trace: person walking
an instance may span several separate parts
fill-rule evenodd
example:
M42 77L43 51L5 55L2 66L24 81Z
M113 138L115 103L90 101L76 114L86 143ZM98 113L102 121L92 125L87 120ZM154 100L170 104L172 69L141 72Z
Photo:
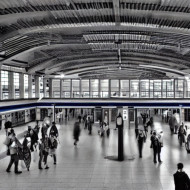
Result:
M151 139L151 146L153 149L153 158L154 156L153 162L156 163L157 163L156 154L158 157L158 161L161 163L162 162L160 158L161 147L161 143L159 141L158 136L157 138L156 133L155 130L152 134L150 141Z
M12 122L8 120L9 121L6 121L4 125L6 134L7 137L8 135L8 129L11 128L12 128Z
M42 123L41 134L42 135L42 139L44 139L46 134L47 134L48 127L49 127L46 123Z
M92 123L90 117L88 117L87 124L90 136L92 133Z
M175 190L189 190L190 188L190 181L189 177L183 170L183 163L178 163L177 166L177 172L173 175L174 177Z
M153 117L151 117L149 121L148 121L146 125L148 129L148 126L150 126L150 130L151 128L150 133L151 135L154 129L154 124Z
M28 126L28 130L26 136L26 137L30 137L31 141L31 145L30 148L31 152L33 152L35 147L35 150L38 142L38 134L33 130L31 126Z
M58 131L57 126L56 128L56 123L54 122L52 122L52 127L50 129L49 136L52 135L56 137L57 138L59 134Z
M18 152L18 148L22 148L22 145L21 144L16 137L15 133L12 134L11 142L12 142L10 146L9 145L10 153L10 161L8 166L6 170L6 172L9 172L7 173L11 172L10 170L14 162L15 168L15 174L21 174L22 172L23 171L19 171L18 168L19 159Z
M143 145L146 140L146 137L144 132L142 131L144 130L139 129L137 137L138 146L139 152L139 158L142 158L142 153Z
M74 140L74 144L76 147L78 140L79 142L80 129L80 125L78 121L76 122L75 122L74 126L73 135L75 142Z
M174 115L172 115L169 120L169 123L171 134L174 134L175 125L177 124L177 121Z
M56 165L57 160L56 155L56 151L58 144L56 137L55 135L54 137L54 133L51 133L50 136L50 148L49 152L50 156L52 156L54 160L54 165Z

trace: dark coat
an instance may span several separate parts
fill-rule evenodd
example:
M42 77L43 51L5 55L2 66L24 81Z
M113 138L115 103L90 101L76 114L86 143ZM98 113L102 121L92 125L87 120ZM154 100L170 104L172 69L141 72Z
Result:
M5 129L11 128L12 126L12 122L8 121L6 121L4 125L5 127Z
M80 126L79 122L75 122L74 126L74 130L73 133L74 139L78 141L79 140L80 130Z
M175 190L186 190L190 189L190 180L188 176L185 172L182 171L182 172L177 171L174 175ZM188 187L188 188L185 187L189 186Z
M57 125L53 125L50 130L50 134L53 134L53 136L58 137L58 130L56 126Z

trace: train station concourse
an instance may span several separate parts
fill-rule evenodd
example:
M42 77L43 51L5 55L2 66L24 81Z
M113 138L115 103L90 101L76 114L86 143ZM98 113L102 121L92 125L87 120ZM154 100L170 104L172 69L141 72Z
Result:
M19 0L0 0L0 190L127 190L181 190L190 189L190 115L190 0L184 0Z

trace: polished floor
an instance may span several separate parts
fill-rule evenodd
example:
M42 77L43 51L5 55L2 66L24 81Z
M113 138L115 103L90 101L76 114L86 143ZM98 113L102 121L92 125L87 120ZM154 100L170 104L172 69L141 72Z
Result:
M113 130L115 123L111 124L111 130L110 137L101 138L97 133L98 128L93 125L93 134L88 136L88 131L83 129L83 124L81 124L81 133L80 140L77 147L73 147L73 137L72 135L74 119L60 125L58 125L60 133L60 143L58 147L58 161L57 165L53 165L53 161L51 157L48 157L49 169L38 170L37 161L33 161L29 172L25 169L21 168L23 172L21 175L15 175L12 168L12 173L6 173L5 171L9 161L9 156L0 160L0 190L35 190L59 190L63 189L68 190L122 190L174 190L173 174L176 170L176 164L179 162L183 162L185 167L184 170L190 175L190 154L186 153L185 147L180 147L176 135L171 136L168 125L161 122L161 117L155 115L155 125L158 130L164 129L164 146L162 150L161 157L163 163L153 164L152 149L150 149L150 135L149 133L147 141L144 145L143 154L143 159L139 158L134 132L134 127L124 130L125 148L125 159L122 163L111 159L106 159L117 156L117 130ZM27 126L23 126L16 129L17 134L26 130ZM4 132L1 130L0 134L1 138L1 143L0 147L3 151L2 139Z

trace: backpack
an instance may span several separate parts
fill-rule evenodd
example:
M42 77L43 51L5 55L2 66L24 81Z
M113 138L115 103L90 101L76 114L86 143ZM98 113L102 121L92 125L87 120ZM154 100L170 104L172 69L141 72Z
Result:
M152 141L153 147L157 147L159 145L159 141L157 137L153 137L152 139L154 139Z

